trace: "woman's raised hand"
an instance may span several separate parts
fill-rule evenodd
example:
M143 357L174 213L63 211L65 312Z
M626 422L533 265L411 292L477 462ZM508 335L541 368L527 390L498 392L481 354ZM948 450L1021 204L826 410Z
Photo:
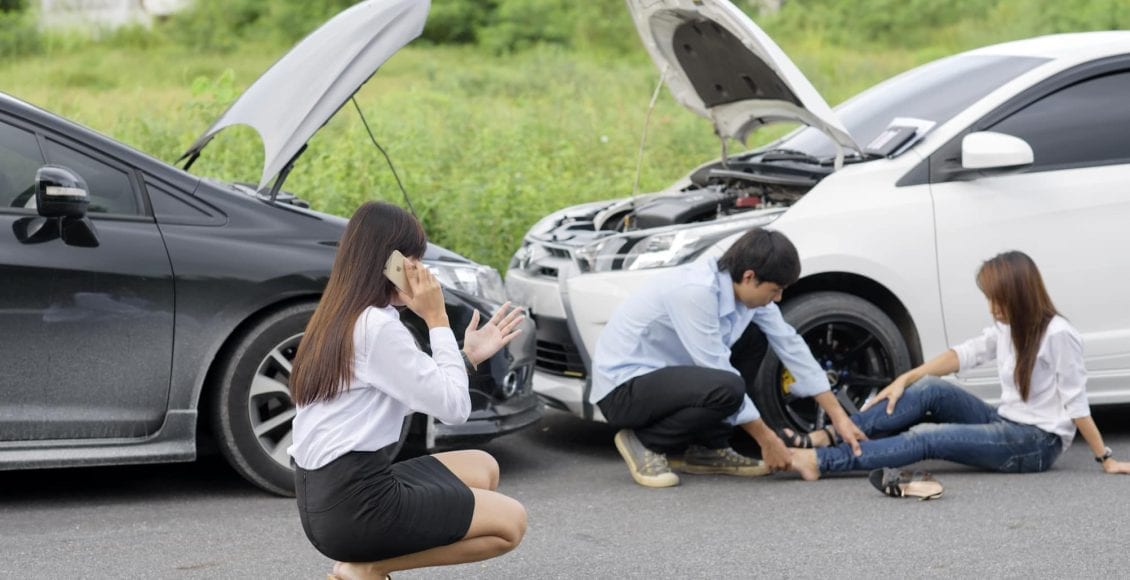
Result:
M476 367L483 361L489 358L505 346L521 332L519 325L525 317L521 308L512 308L510 302L506 302L480 329L479 324L480 319L479 312L475 309L470 323L465 333L463 350L472 364Z
M408 308L418 315L431 328L449 326L442 290L438 281L430 271L416 260L407 258L404 261L405 276L408 287L408 293L398 291L400 298Z

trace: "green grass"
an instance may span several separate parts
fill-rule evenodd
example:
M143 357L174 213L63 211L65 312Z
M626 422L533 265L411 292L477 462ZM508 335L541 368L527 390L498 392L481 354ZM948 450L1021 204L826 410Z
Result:
M502 270L528 226L549 212L570 204L631 194L639 142L649 98L659 75L645 55L611 58L543 48L506 56L490 56L475 48L409 47L396 55L356 96L382 146L389 152L433 241ZM96 45L3 62L0 67L1 90L65 116L166 161L175 160L236 96L285 50L271 45L246 45L226 54L199 53L160 43L141 50ZM312 141L285 185L318 209L347 217L363 200L382 199L403 205L402 197L383 159L371 144L352 106L348 104ZM664 90L651 119L640 180L642 192L662 188L694 166L717 156L721 148L707 121L680 107ZM832 103L926 58L920 55L853 52L800 43L794 48L796 61ZM262 162L261 144L250 129L238 128L221 133L193 168L195 174L257 182ZM779 128L760 136L763 140L784 130Z
M379 139L392 156L431 239L475 259L503 269L527 227L548 212L571 204L631 194L647 103L659 75L640 46L627 12L612 5L508 0L502 4L472 0L446 0L433 7L434 24L446 9L455 24L465 24L467 7L495 5L498 20L483 30L483 46L437 47L418 42L397 54L357 96ZM325 8L284 0L201 1L199 13L187 13L153 31L131 28L103 34L100 42L72 33L39 34L30 14L0 14L0 89L75 120L165 160L175 160L242 90L287 49L281 39L315 26L308 20ZM1122 0L789 0L779 14L755 18L833 105L880 80L929 60L976 46L1053 32L1130 27L1130 3ZM347 216L364 200L381 199L404 204L391 173L368 139L352 106L348 105L314 138L285 185L321 210ZM640 179L641 191L659 189L721 151L708 122L679 107L664 91L653 114ZM201 175L258 182L262 146L249 128L223 131L192 170ZM500 33L509 26L514 33L549 29L565 31L560 45L509 53L498 48L510 42ZM785 131L776 126L757 134L753 146ZM754 0L736 0L737 5L755 14ZM261 12L267 20L244 21ZM189 46L212 46L209 52Z

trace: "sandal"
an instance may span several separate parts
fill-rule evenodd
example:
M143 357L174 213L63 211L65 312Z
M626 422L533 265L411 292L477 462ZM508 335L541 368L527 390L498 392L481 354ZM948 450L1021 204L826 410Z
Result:
M777 435L785 442L786 446L794 448L808 449L818 447L812 440L811 433L801 432L785 427L776 430ZM834 446L841 441L832 425L827 425L820 429L828 436L829 442L827 446Z
M892 497L916 497L921 501L939 498L943 494L944 488L929 472L902 470L891 468L880 468L871 471L868 478L871 484L882 493Z

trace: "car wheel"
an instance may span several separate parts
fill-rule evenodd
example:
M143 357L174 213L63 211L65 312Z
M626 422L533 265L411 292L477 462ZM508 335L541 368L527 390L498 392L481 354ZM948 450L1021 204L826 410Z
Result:
M214 434L221 452L236 471L253 484L272 493L287 496L294 496L294 472L286 449L292 444L292 425L296 410L289 386L292 363L305 328L315 308L316 304L302 304L280 310L263 319L241 335L226 353L216 376L210 412ZM398 454L409 435L410 415L404 421L396 450Z
M862 298L838 292L820 292L802 296L782 306L783 316L805 340L817 361L826 372L834 394L849 414L857 412L862 405L901 373L911 368L911 358L905 341L894 322L880 309ZM799 396L791 392L792 376L772 351L768 349L756 379L756 403L765 421L773 428L789 427L807 432L827 425L827 416L812 397Z

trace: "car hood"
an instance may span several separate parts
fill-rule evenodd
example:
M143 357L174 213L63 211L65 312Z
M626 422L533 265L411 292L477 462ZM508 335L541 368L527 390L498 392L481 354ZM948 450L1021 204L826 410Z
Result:
M306 143L377 70L389 57L422 32L430 4L430 0L367 0L344 10L303 39L254 82L208 130L180 158L195 158L219 131L232 125L248 125L260 135L264 146L264 165L258 187L260 191L300 154Z
M836 142L841 157L845 148L860 151L859 147L822 97L774 41L745 14L727 0L626 0L635 24L648 53L664 75L666 85L677 100L688 109L713 121L718 136L744 142L753 129L771 122L799 122L818 128Z

